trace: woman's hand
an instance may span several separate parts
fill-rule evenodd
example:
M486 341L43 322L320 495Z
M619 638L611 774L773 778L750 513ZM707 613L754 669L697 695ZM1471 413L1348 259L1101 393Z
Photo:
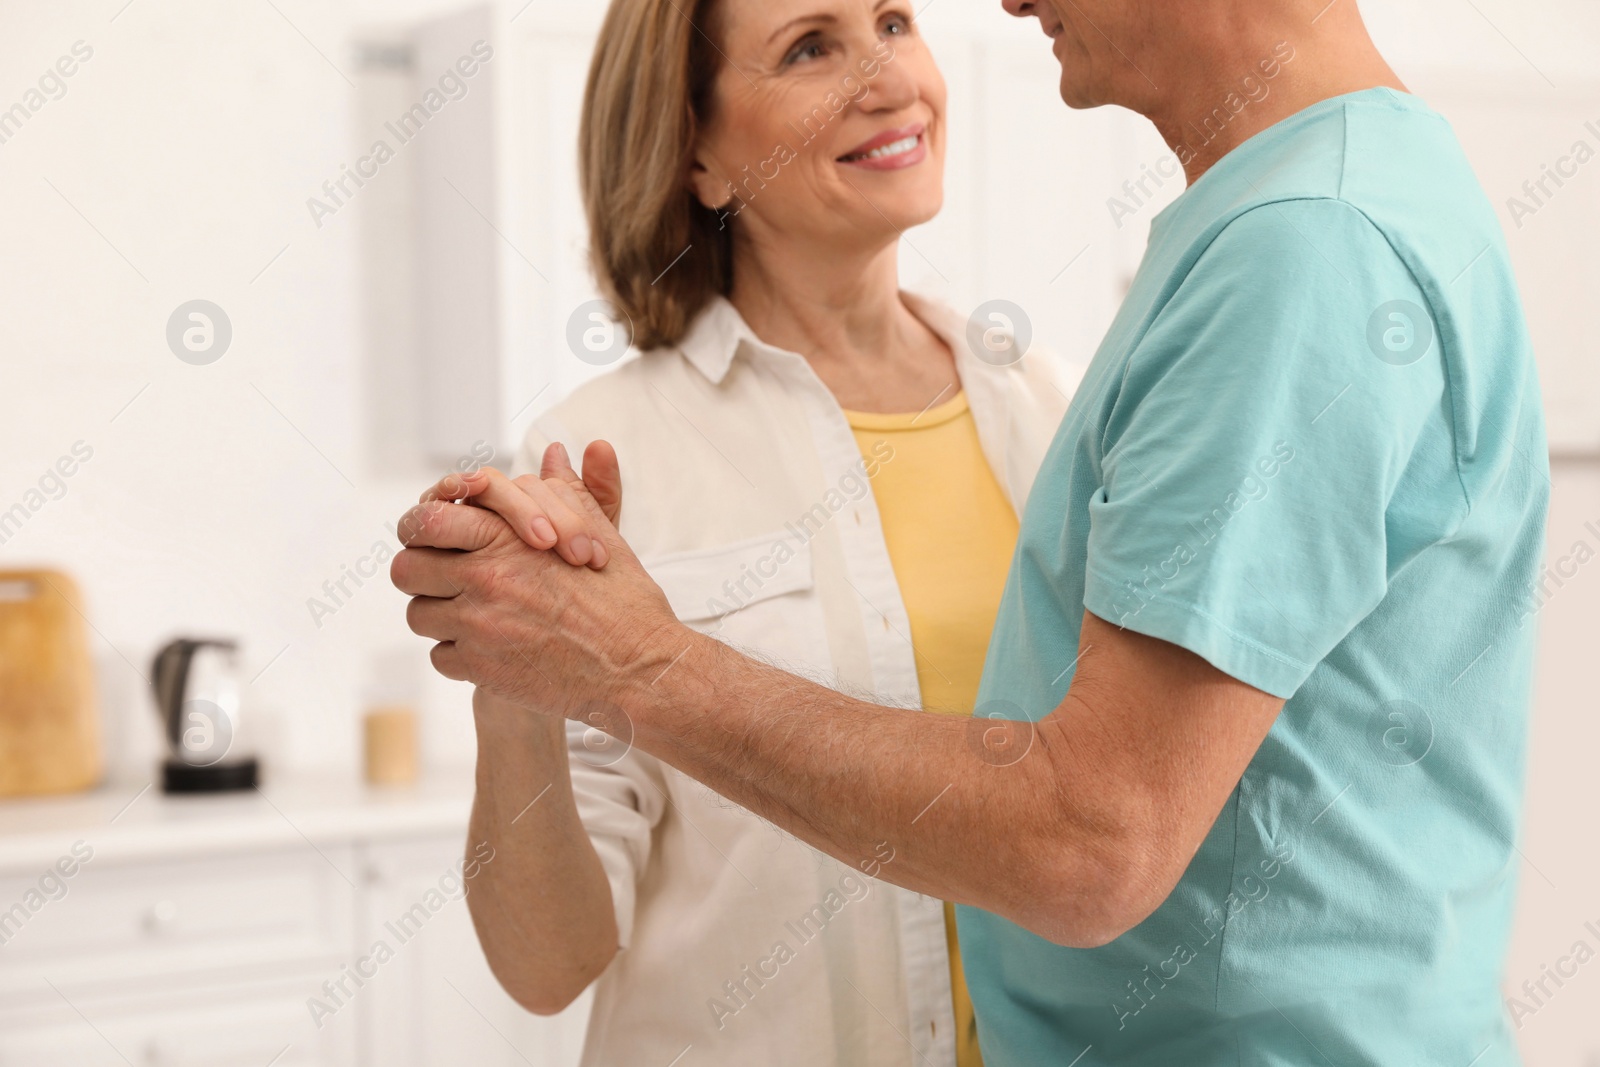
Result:
M447 476L421 496L421 504L437 500L460 501L498 513L528 545L543 550L554 549L567 563L601 570L610 559L601 530L584 502L584 496L592 498L610 524L616 524L621 508L621 482L615 450L605 441L595 441L585 450L582 479L573 472L567 451L559 442L549 446L544 454L540 476L525 475L513 480L494 468Z
M493 511L440 499L413 506L401 520L397 534L404 548L391 562L391 577L397 588L413 597L406 616L413 631L438 643L432 653L433 666L448 678L470 681L504 700L553 717L583 718L598 704L618 706L649 688L684 654L697 635L679 622L668 600L612 524L582 478L561 463L566 453L553 448L545 456L544 469L574 493L572 513L584 515L593 541L602 542L609 565L588 574L549 551L530 546L505 518ZM617 495L610 493L607 504L614 509ZM596 472L610 470L602 459Z

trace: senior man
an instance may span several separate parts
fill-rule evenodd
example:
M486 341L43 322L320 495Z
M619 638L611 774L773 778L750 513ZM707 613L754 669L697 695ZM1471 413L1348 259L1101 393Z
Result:
M635 744L830 854L853 863L889 840L897 857L881 877L958 903L966 969L989 1065L1507 1065L1519 1062L1497 990L1511 918L1533 640L1525 604L1541 555L1549 481L1537 383L1517 292L1496 220L1446 122L1405 90L1372 44L1352 0L1004 0L1012 15L1037 17L1062 65L1061 96L1074 108L1121 104L1151 119L1188 175L1189 189L1154 220L1145 261L1058 435L1028 504L973 723L865 702L776 670L685 627L556 449L545 460L550 484L583 500L611 558L596 571L529 548L490 510L438 503L408 515L394 573L440 670L546 715L577 717L602 701ZM585 455L589 484L614 499L617 457L602 443Z

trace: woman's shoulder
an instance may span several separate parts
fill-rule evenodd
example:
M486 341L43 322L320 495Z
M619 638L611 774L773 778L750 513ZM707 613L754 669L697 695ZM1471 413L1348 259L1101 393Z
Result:
M618 406L648 395L681 368L684 360L677 347L667 346L632 354L614 367L579 384L549 410L570 419L586 417L618 419Z
M579 385L535 422L534 435L549 440L565 440L554 434L560 429L582 438L606 437L616 443L625 440L646 446L660 443L662 436L681 433L685 418L713 417L717 408L738 409L750 398L747 390L723 387L741 342L754 337L733 305L725 297L715 296L694 313L684 333L673 342L634 353L613 368Z
M558 441L570 448L601 437L616 443L632 438L647 437L652 431L651 411L660 403L654 399L671 380L681 375L685 363L679 350L669 346L634 354L616 366L576 386L534 420L523 441L518 467L523 471L534 468L545 447Z

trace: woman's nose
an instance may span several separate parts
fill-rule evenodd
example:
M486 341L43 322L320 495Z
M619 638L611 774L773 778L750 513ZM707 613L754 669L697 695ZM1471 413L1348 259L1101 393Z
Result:
M881 64L878 76L868 82L868 92L862 100L861 107L868 111L880 110L891 111L910 106L919 98L920 92L916 76L910 65L897 56Z
M1028 17L1035 14L1035 0L1002 0L1003 9L1008 13L1016 17Z

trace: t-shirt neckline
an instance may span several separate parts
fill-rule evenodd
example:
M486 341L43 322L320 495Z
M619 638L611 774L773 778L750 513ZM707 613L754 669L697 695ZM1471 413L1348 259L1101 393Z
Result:
M905 431L929 429L955 419L970 410L966 392L960 391L952 399L927 408L920 412L894 413L874 413L842 409L852 429L872 431Z

